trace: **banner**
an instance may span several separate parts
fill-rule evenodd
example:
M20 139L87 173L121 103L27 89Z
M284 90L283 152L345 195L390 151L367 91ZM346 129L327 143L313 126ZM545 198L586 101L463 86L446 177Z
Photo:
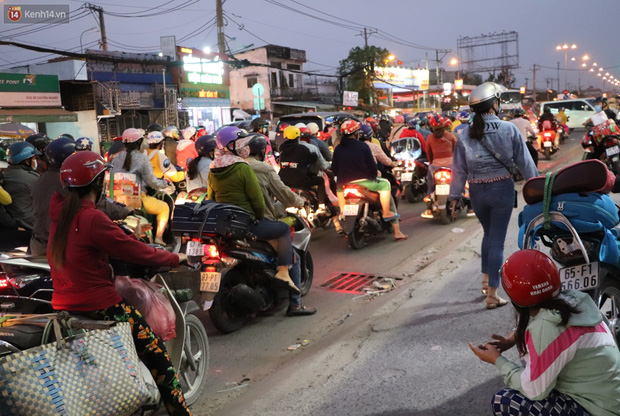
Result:
M54 75L21 74L13 73L0 73L0 107L61 107L61 101L58 77Z
M356 106L358 105L359 97L359 92L345 91L343 93L343 105L346 106Z
M375 72L376 79L373 84L377 88L391 89L392 88L403 88L417 90L429 90L429 71L424 69L415 70L407 68L397 67L376 67Z

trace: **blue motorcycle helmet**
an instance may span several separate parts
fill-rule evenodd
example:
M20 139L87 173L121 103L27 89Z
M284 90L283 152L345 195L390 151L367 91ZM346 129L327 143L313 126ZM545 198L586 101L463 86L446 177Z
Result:
M28 159L41 154L31 143L27 142L16 142L10 146L8 151L9 155L8 160L9 164L15 165L19 164Z
M77 139L75 143L75 150L78 151L83 151L87 150L91 152L93 143L92 142L88 137L82 137L78 139Z
M369 125L365 124L361 126L361 132L360 139L363 141L370 141L372 138L374 133L372 127Z
M50 167L60 168L65 159L76 151L76 145L75 141L67 137L61 137L57 139L52 141L47 147L45 153Z

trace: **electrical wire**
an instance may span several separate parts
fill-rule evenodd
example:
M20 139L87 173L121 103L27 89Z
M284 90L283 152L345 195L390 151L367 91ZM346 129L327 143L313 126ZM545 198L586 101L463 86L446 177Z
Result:
M119 13L107 11L104 10L104 14L116 17L125 18L139 18L146 17L159 16L177 11L182 9L188 6L195 4L199 2L199 0L188 0L183 3L179 4L179 5L169 9L162 10L157 12L141 14L135 14L139 12L123 13Z
M224 16L231 20L234 23L238 25L239 30L242 30L246 32L265 43L265 44L269 44L271 43L263 39L257 35L246 29L244 25L239 23L233 19L225 13L224 12Z
M295 8L281 3L275 0L265 0L266 2L280 7L296 13L301 14L307 17L327 23L343 28L351 30L358 32L361 29L364 27L357 24L355 26L343 24L342 22L335 22L331 20L310 14L304 12Z
M25 28L13 28L2 31L0 31L0 35L4 38L12 38L21 36L25 36L30 34L35 33L52 28L56 27L59 25L63 25L66 23L53 23L33 28L32 29L32 25L27 25L31 28L26 29L21 32L13 33L7 33L14 30L23 29ZM83 10L77 14L73 16L69 15L69 19L70 19L72 23L85 17L89 14L88 10Z

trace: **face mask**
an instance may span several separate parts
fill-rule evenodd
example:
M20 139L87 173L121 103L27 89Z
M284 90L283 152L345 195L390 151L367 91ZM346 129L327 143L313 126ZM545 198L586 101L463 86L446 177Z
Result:
M36 170L38 166L37 161L34 157L32 161L31 168L34 170Z
M235 149L238 156L244 159L248 157L250 153L250 151L249 146L244 146L240 148Z
M417 130L415 131L420 131L420 126L418 125L416 125L415 129Z
M595 111L597 112L601 112L602 111L602 107L600 105L596 105L595 107Z

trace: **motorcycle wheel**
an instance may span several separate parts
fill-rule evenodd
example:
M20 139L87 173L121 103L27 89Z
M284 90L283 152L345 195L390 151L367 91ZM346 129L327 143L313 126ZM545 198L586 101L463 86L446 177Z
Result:
M203 324L197 316L189 314L185 316L186 324L186 335L185 346L178 372L179 377L185 400L189 407L200 398L206 385L209 362L209 347L207 334ZM192 356L195 366L193 370L188 359L188 356Z
M547 146L544 150L545 160L550 160L551 158L551 149L548 147Z
M358 224L357 226L357 223L353 231L353 232L350 233L346 235L347 240L352 248L357 250L363 248L365 245L365 237L363 233L360 229Z
M242 328L246 319L246 314L237 314L234 309L234 305L231 305L228 299L228 294L230 289L239 283L243 283L245 280L242 274L235 270L230 270L221 278L220 288L213 301L213 303L209 311L209 315L216 329L225 334L234 332Z
M423 199L424 195L419 189L415 191L412 185L408 185L405 189L405 196L408 202L413 203L419 202Z
M617 345L620 341L620 284L613 276L608 276L605 282L599 290L598 301L598 306L602 313L606 316L609 321L611 331L615 338Z
M616 162L611 162L611 170L614 174L615 176L620 175L620 161L614 161Z
M302 270L301 283L300 287L301 295L304 296L308 293L312 285L314 271L313 260L310 252L306 251L304 257L303 252L298 252L298 253L302 259L301 264Z

